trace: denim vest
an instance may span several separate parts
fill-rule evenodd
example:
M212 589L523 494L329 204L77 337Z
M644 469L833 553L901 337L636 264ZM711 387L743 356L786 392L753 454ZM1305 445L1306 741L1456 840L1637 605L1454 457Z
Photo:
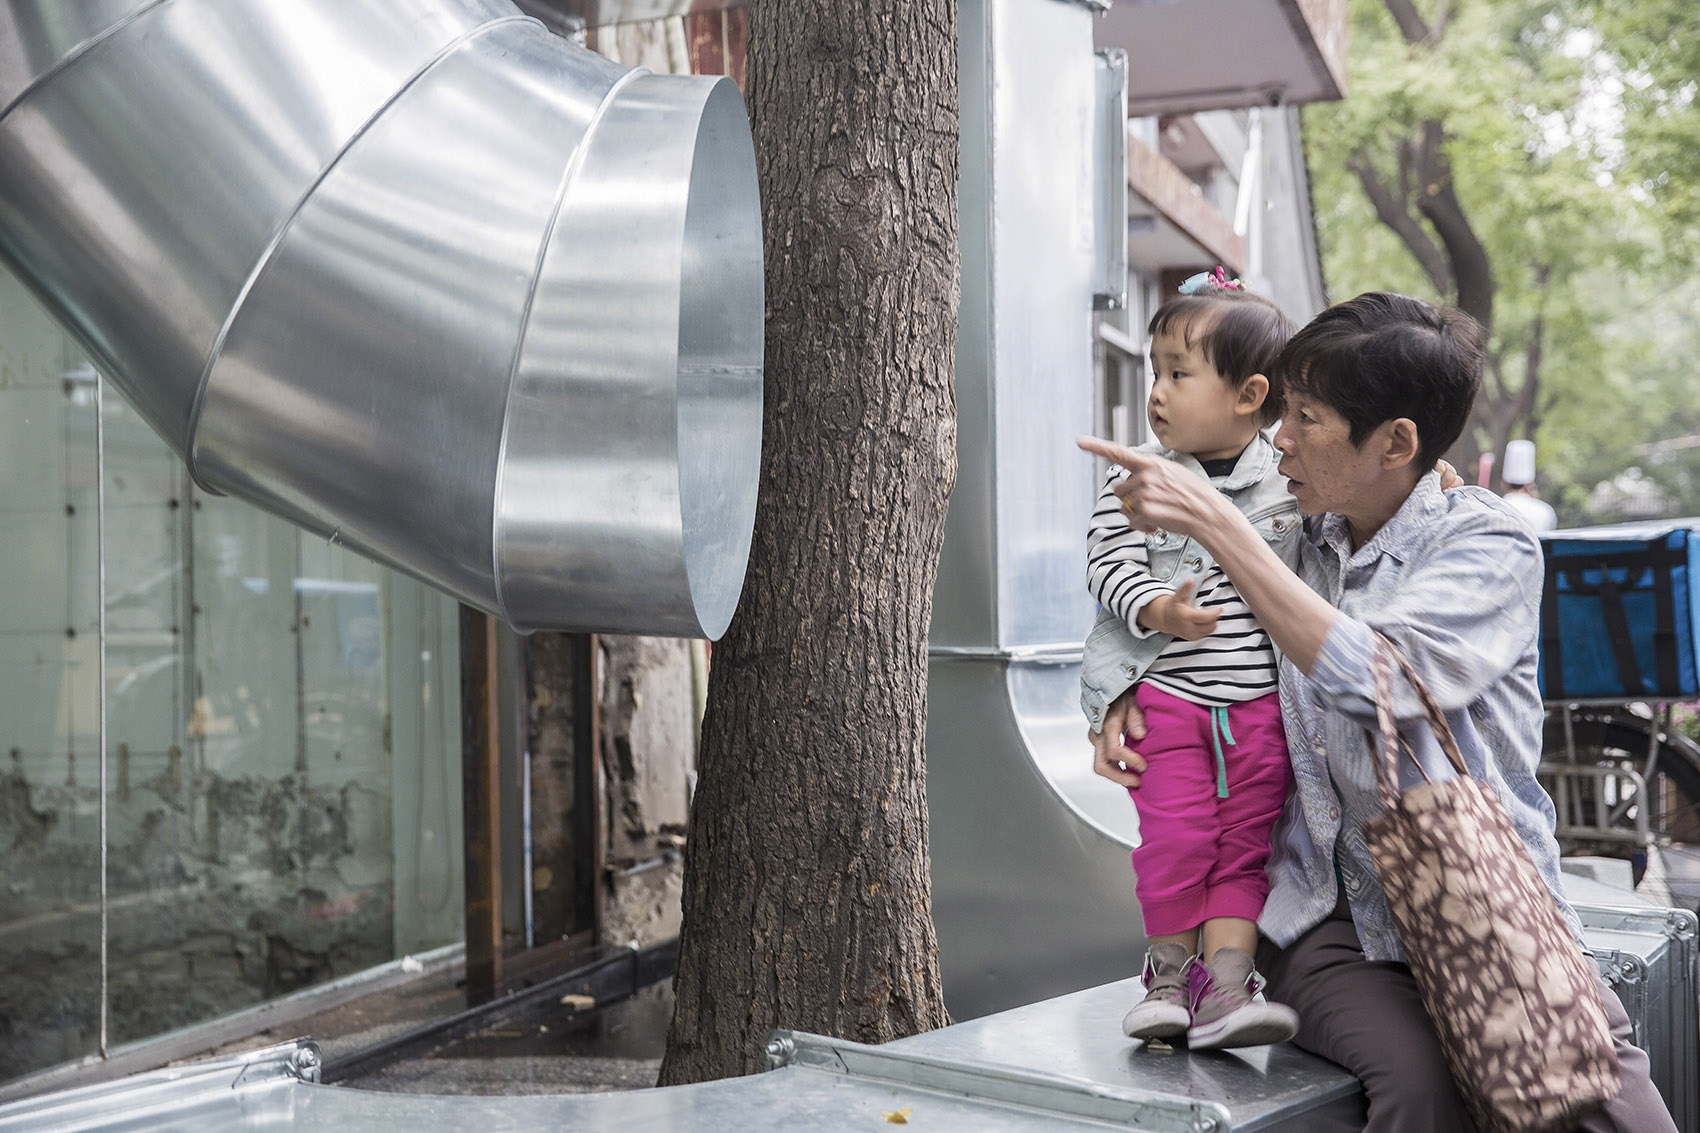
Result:
M1139 680L1174 636L1158 632L1137 638L1119 615L1100 606L1097 620L1085 642L1081 671L1081 704L1093 731L1100 731L1107 706ZM1278 455L1271 442L1260 432L1238 461L1229 477L1218 487L1252 523L1262 538L1289 567L1297 567L1298 545L1303 526L1299 507L1287 490L1285 478L1276 471ZM1146 537L1150 574L1175 589L1189 580L1198 586L1215 564L1210 554L1193 539L1158 531ZM1203 466L1190 454L1171 451L1153 443L1135 450L1143 454L1163 456L1203 477Z

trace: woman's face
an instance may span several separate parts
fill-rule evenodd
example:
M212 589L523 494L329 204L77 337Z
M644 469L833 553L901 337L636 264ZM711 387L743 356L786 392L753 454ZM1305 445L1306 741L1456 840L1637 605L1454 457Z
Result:
M1352 519L1369 508L1381 471L1378 447L1372 444L1352 445L1348 421L1330 406L1299 393L1288 392L1282 421L1274 442L1281 455L1279 470L1289 480L1289 490L1305 514L1338 513Z

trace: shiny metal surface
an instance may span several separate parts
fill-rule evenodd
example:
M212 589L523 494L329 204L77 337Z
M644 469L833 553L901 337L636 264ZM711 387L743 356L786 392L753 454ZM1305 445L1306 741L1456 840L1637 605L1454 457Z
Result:
M249 1052L213 1058L0 1106L0 1132L15 1133L42 1131L102 1131L106 1133L243 1128L245 1119L256 1119L251 1127L285 1125L293 1103L292 1086L317 1081L318 1049L310 1040L299 1040Z
M931 640L945 646L986 645L1004 649L1081 641L1092 617L1084 584L1083 532L1096 492L1094 462L1073 448L1073 438L1093 427L1092 321L1096 259L1094 178L1119 176L1120 170L1100 170L1095 129L1099 99L1091 10L1050 0L969 0L960 7L962 131L961 237L963 290L957 356L959 466L939 573Z
M1091 774L1084 720L1078 709L1078 664L934 655L929 669L928 786L934 913L948 1008L955 1019L966 1020L1136 974L1146 943L1128 856L1137 826L1126 794Z
M1097 310L1118 310L1127 306L1129 189L1127 175L1127 118L1128 59L1125 51L1113 48L1096 51L1097 111L1094 122L1096 165L1094 173L1094 246L1095 250L1094 305Z
M531 0L535 5L549 7L565 14L583 19L588 26L595 27L746 7L749 0Z
M963 290L957 352L959 467L935 596L928 716L928 785L934 910L947 1002L954 1018L966 1019L1135 974L1145 940L1127 855L1137 830L1125 795L1091 774L1078 693L1078 654L1093 612L1085 581L1084 530L1098 487L1094 463L1074 448L1073 437L1092 430L1095 381L1091 334L1098 246L1094 238L1100 91L1090 10L1052 0L969 0L960 6L962 137L961 211Z
M560 578L571 578L578 599L599 612L603 629L637 633L660 610L693 610L719 636L739 593L753 525L761 423L763 277L753 151L740 98L730 81L681 82L671 77L640 76L624 87L585 152L587 175L570 182L545 258L511 393L496 547L507 608L516 625L570 621L574 612L558 602ZM700 124L685 134L672 125L687 116ZM673 169L689 170L689 181L669 181ZM563 476L577 488L569 495L556 489ZM619 279L608 279L609 263L624 265ZM747 193L715 192L740 183Z
M1194 1053L1162 1047L1145 1047L1121 1037L1120 1018L1142 992L1136 979L1126 979L886 1044L882 1049L926 1054L941 1060L992 1064L1096 1085L1107 1090L1137 1090L1168 1097L1198 1099L1218 1106L1229 1115L1227 1129L1303 1133L1317 1127L1348 1127L1353 1118L1362 1121L1361 1087L1357 1079L1336 1065L1303 1052L1290 1044Z
M1017 1046L990 1045L983 1053L992 1057L963 1058L959 1055L935 1053L949 1028L913 1039L871 1046L802 1033L779 1031L767 1043L769 1070L792 1065L831 1074L886 1082L895 1087L963 1096L979 1101L1009 1105L1044 1115L1046 1125L1060 1117L1079 1117L1155 1133L1226 1133L1234 1121L1225 1107L1207 1098L1057 1074L1043 1066L1044 1059L1033 1060L1031 1042L1017 1034ZM933 1115L924 1109L918 1121L929 1122Z
M159 0L63 0L47 5L35 0L0 0L0 25L9 28L12 34L0 38L0 117L32 85L90 45L101 35L115 31L122 21Z
M770 1037L768 1073L698 1085L597 1094L492 1097L381 1093L316 1084L316 1051L307 1040L0 1106L0 1133L63 1131L225 1130L279 1127L346 1130L477 1129L485 1133L525 1133L542 1128L574 1133L619 1129L701 1131L881 1128L894 1113L925 1129L968 1133L1123 1128L1162 1133L1228 1133L1229 1129L1303 1133L1323 1118L1350 1117L1362 1111L1358 1082L1336 1067L1286 1046L1190 1055L1181 1051L1140 1049L1119 1036L1119 1019L1134 992L1129 980L875 1047L785 1030Z
M548 32L504 0L160 0L120 4L5 1L0 18L0 253L208 489L230 493L392 565L527 630L549 627L718 637L737 602L753 521L760 425L762 285L759 204L746 117L731 80L631 73Z
M1073 446L1073 436L1093 429L1092 298L1114 274L1115 238L1093 240L1093 201L1100 201L1098 225L1115 223L1125 186L1098 183L1093 126L1115 118L1093 109L1120 96L1113 83L1096 88L1092 35L1104 25L1082 7L1049 0L966 0L960 7L962 303L957 349L959 465L935 596L929 680L928 779L934 909L948 1006L956 1019L967 1019L1134 974L1146 943L1127 854L1138 839L1137 817L1125 793L1092 774L1084 719L1078 708L1078 659L1093 607L1084 585L1084 533L1100 474ZM1271 290L1301 322L1322 304L1301 153L1289 144L1290 112L1265 116L1283 134L1262 180L1272 216L1294 218L1265 232L1288 241L1268 258Z

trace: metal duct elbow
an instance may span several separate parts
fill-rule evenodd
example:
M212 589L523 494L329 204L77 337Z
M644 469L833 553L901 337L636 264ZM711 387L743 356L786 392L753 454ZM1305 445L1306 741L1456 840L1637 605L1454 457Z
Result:
M632 72L550 33L504 0L0 0L0 254L207 489L240 498L409 573L526 631L546 628L719 637L741 591L753 523L760 442L763 317L761 228L753 149L742 101L730 79Z

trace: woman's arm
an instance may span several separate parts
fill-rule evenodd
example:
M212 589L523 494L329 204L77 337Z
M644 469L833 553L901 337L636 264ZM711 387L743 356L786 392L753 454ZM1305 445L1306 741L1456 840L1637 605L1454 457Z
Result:
M1338 612L1281 562L1243 514L1205 480L1176 465L1097 438L1080 437L1076 444L1128 470L1128 475L1115 488L1133 529L1148 532L1161 529L1197 540L1213 556L1279 650L1302 671L1309 675Z

